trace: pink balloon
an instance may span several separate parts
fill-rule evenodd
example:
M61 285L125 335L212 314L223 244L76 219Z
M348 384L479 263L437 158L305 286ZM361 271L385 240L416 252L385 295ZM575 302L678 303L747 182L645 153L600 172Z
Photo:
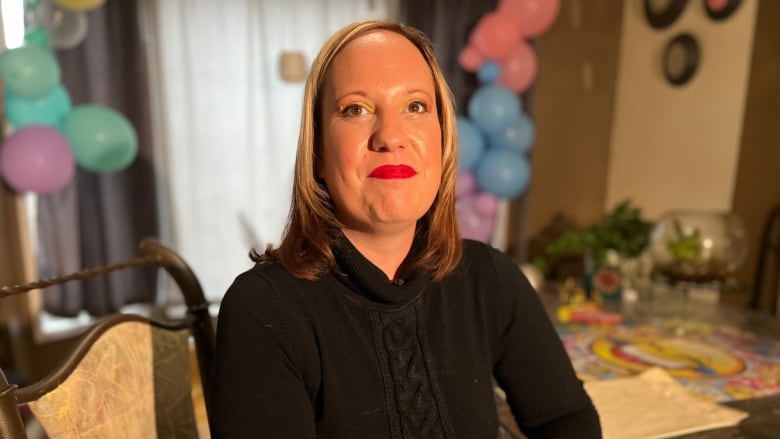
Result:
M530 38L538 36L544 33L553 23L557 17L560 9L560 0L500 0L496 9L500 12L512 18L519 29L523 37Z
M537 57L533 48L529 43L522 41L513 48L506 58L501 61L501 73L496 83L517 93L521 93L527 90L535 80L537 75L538 65Z
M715 11L719 11L726 7L727 3L728 5L728 0L706 0L707 5L711 10Z
M471 239L487 243L491 240L494 224L493 218L481 216L476 210L474 200L471 196L463 199L456 201L456 209L459 228L462 238Z
M477 71L485 60L484 56L474 47L469 45L462 49L459 55L459 63L463 69L467 71L472 73Z
M69 144L65 137L52 127L41 125L30 125L20 129L7 138L0 149L0 171L5 182L17 192L32 192L43 194L54 192L64 188L72 178L75 170L75 163L73 153Z
M469 40L479 52L488 58L493 59L500 59L507 55L512 49L522 38L519 28L512 17L496 12L491 12L482 17L469 36Z
M498 200L496 196L489 192L480 192L472 196L475 211L484 218L494 219L498 206Z
M466 197L472 194L476 191L477 187L476 178L474 174L470 171L464 171L457 174L455 184L455 194L456 198Z

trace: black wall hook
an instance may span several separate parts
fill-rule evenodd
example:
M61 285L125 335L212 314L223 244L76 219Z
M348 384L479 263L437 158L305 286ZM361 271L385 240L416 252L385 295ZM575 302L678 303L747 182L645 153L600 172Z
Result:
M669 0L664 8L660 8L656 7L657 2L652 0L644 0L644 11L647 22L655 29L663 29L669 26L679 18L687 5L688 0Z
M680 86L688 82L694 75L698 69L700 62L700 49L698 41L689 33L681 33L672 38L667 44L664 50L662 63L664 74L668 82L676 86ZM679 49L683 55L682 66L674 65L675 60L672 58Z

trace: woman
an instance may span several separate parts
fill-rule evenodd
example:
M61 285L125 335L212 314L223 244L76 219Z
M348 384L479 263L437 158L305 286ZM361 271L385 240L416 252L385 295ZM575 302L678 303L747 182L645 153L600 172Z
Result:
M385 438L496 438L497 424L492 377L502 386L521 428L529 437L600 437L598 417L533 289L508 257L484 244L460 240L454 208L454 182L457 165L455 118L451 97L426 36L408 27L390 22L363 22L345 27L328 40L313 64L306 87L290 218L280 247L255 256L256 266L236 279L222 301L217 332L217 353L211 423L213 437L380 439Z

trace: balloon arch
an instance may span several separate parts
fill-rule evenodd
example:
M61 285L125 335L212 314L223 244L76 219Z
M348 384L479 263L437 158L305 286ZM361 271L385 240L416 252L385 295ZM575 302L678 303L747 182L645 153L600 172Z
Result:
M488 242L493 235L498 208L499 200L515 198L524 192L530 180L531 171L527 156L533 145L535 137L534 124L524 109L519 95L528 90L536 78L537 70L536 52L528 40L539 36L549 28L557 17L560 7L560 0L500 0L495 10L483 16L468 36L468 44L459 53L459 64L465 70L476 74L480 85L468 102L466 115L459 115L457 121L458 135L459 167L456 182L456 206L460 231L463 237Z
M13 132L0 144L0 173L4 181L15 191L43 194L55 192L66 186L72 179L77 165L89 171L100 173L118 172L130 165L137 155L137 135L132 125L123 115L108 107L92 104L72 105L68 92L61 83L61 71L52 51L72 49L82 43L87 34L88 24L86 12L101 6L106 0L28 0L25 4L25 42L21 47L3 51L0 55L0 76L3 82L3 98L6 120Z

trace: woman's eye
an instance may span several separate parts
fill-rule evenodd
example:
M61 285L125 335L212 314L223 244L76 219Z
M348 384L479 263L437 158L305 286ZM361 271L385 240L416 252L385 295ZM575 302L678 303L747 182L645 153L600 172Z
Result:
M423 113L428 111L428 107L427 106L424 102L420 101L414 101L410 103L408 108L409 112L416 113Z
M365 108L362 106L357 104L353 104L345 107L341 110L341 115L345 117L352 117L359 116L365 113Z

